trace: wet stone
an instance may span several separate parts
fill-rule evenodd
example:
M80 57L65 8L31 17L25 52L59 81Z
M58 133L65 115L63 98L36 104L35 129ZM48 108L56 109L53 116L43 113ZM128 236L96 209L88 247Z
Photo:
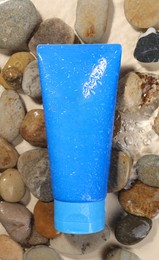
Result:
M131 214L135 215L149 218L153 218L157 216L158 215L159 207L159 188L153 187L146 185L139 181L136 181L132 186L130 189L125 190L121 190L119 193L119 200L120 204L125 211Z
M6 201L11 202L17 202L21 200L25 193L25 186L20 174L16 169L12 168L5 170L0 176L0 194L2 198Z
M33 109L28 112L27 113L21 125L20 129L20 133L23 138L28 142L34 146L42 147L46 147L47 146L46 135L45 123L44 116L44 110L42 109Z
M5 169L14 167L16 165L19 155L16 149L8 142L4 139L5 138L0 137L0 170L4 170Z
M132 160L130 156L122 151L121 151L114 149L112 151L111 158L110 169L109 173L108 192L117 192L123 188L127 184L130 174L130 170L132 166Z
M40 100L42 97L40 84L39 73L38 64L36 59L35 61L33 61L29 64L28 65L25 70L23 75L22 88L25 94L36 100Z
M16 91L12 90L5 90L2 94L0 98L0 135L9 142L13 142L19 134L20 126L22 122L25 115L25 109L22 101L19 95Z
M115 232L115 236L118 241L122 244L127 245L133 245L138 243L144 239L149 233L152 227L152 220L144 217L134 216L136 215L134 215L129 214L125 216L116 224Z
M23 260L23 248L17 243L7 235L3 234L1 234L0 237L0 259L7 260Z
M142 156L137 162L136 167L136 169L138 177L138 179L144 183L145 184L155 187L159 187L159 156L157 155L151 154L150 154Z
M110 250L109 251L104 259L105 260L140 260L140 258L135 254L131 252L121 248L113 248Z
M76 37L72 28L59 18L51 18L42 22L33 36L29 42L28 46L29 46L30 51L36 55L36 48L38 44L72 44L76 41Z
M36 26L41 22L41 18L35 7L31 1L29 0L22 1L20 0L10 0L6 1L0 0L0 48L10 50L8 51L22 50L26 49L26 42L27 42Z
M30 236L31 232L31 221L32 215L30 211L24 206L20 204L16 203L2 202L0 202L0 221L8 233L15 241L21 243L19 244L23 244L28 237Z
M24 254L24 260L36 260L34 259L43 260L61 260L61 258L54 249L50 248L46 246L35 246L37 247L33 247L27 250Z
M60 253L71 257L79 255L85 255L90 253L98 249L102 246L106 244L109 239L110 235L110 231L108 227L106 225L105 229L99 232L90 234L83 235L63 234L62 233L56 238L52 240L50 240L50 246L56 250Z
M50 177L50 171L48 155L47 149L43 148L39 148L27 151L20 155L17 166L20 173L24 182L29 189L32 194L37 198L42 201L51 201L53 200L52 193Z
M52 202L48 202L48 203L40 201L38 201L35 206L34 209L34 214L35 228L38 233L47 238L54 238L60 233L55 229L54 224L54 203Z

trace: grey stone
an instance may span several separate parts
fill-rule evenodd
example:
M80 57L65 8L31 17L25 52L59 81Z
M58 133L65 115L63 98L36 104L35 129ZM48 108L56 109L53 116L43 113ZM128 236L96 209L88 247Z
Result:
M47 149L43 148L37 148L39 149L35 149L27 151L20 155L17 165L18 169L21 174L23 180L26 185L29 189L32 194L37 198L42 201L48 202L53 200L52 193L50 177L50 171L48 155Z
M140 258L135 254L124 249L120 248L111 248L108 253L104 259L105 260L140 260Z
M61 260L61 258L54 249L50 248L46 246L36 246L34 247L33 247L27 250L24 254L24 260L36 260L34 259L43 260Z
M41 18L35 7L31 1L29 0L7 0L9 1L0 0L0 48L9 50L22 50L26 49L26 43L30 37L36 26L41 22Z

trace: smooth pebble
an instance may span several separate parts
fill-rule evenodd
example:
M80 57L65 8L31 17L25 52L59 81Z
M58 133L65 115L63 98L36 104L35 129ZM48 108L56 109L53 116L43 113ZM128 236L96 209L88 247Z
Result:
M30 236L28 240L27 241L27 242L30 248L30 246L33 246L40 245L44 245L49 243L49 239L43 236L36 231L35 226L33 223L32 230L32 231Z
M7 235L3 234L1 234L0 237L0 259L5 260L23 260L23 248L17 243Z
M129 251L122 248L111 248L104 259L105 260L140 260L140 258L135 254Z
M51 248L46 246L36 246L34 247L33 247L27 250L24 254L24 260L36 260L34 259L39 260L61 260L61 258L54 249Z

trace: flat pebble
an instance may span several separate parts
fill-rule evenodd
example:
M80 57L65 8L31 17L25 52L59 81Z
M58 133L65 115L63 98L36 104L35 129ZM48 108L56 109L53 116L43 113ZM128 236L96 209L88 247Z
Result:
M46 20L42 22L33 36L29 42L28 46L29 46L30 51L36 55L36 48L38 44L72 44L76 41L76 37L72 28L59 18L58 18L54 17L56 18L51 18Z
M6 201L11 202L17 202L21 200L25 193L25 186L20 173L16 169L12 168L5 170L0 176L0 194L2 198Z
M17 166L20 173L24 182L29 189L32 194L37 198L42 201L53 201L52 192L50 177L50 171L48 155L47 149L43 148L36 148L38 149L33 149L25 152L21 154L18 160Z
M19 244L23 244L28 237L30 236L31 232L31 223L32 215L30 211L24 206L20 204L16 203L2 202L4 201L0 202L0 221L8 233L15 241L21 243Z
M106 244L109 239L110 235L110 231L108 227L106 225L105 229L99 232L90 234L83 235L67 234L62 234L62 232L59 236L52 240L50 240L50 246L52 247L60 253L71 257L79 255L85 255L90 253L98 249L102 246Z
M132 166L132 160L130 156L126 153L125 152L114 149L113 148L111 155L111 159L109 175L108 190L108 192L116 192L122 189L127 183L130 176L130 170Z
M38 233L47 238L55 238L59 233L54 227L54 203L52 202L48 202L48 203L40 201L38 201L35 206L34 208L34 212L35 228Z
M25 115L25 110L24 105L19 95L16 91L12 90L5 90L2 94L0 98L0 135L9 142L13 142L18 135L19 135L20 126L22 122Z
M43 236L36 231L35 226L34 224L32 227L32 231L30 236L28 240L27 241L27 242L29 246L30 248L30 246L43 245L48 244L49 240L49 239Z
M86 0L88 1L82 0L78 0L77 5L76 14L75 29L77 33L83 42L87 43L91 43L100 42L100 41L106 30L107 19L108 15L108 0Z
M0 237L0 259L5 260L23 260L23 251L22 247L7 235L1 234Z
M0 170L4 170L5 169L14 167L16 165L19 155L16 149L8 142L4 139L5 138L0 137Z
M140 260L140 258L135 254L122 248L112 248L108 253L104 259L105 260Z
M45 123L44 114L44 110L42 109L32 109L26 114L20 128L20 133L23 138L28 142L34 146L42 147L46 147L47 146L46 135Z
M36 60L34 61L33 61L29 64L28 65L24 71L23 76L22 84L22 88L25 94L29 96L34 99L39 100L42 98L40 82L39 76L39 72L37 60Z
M145 184L155 187L159 187L159 156L157 155L151 154L150 154L142 156L137 162L136 165L136 169L138 177L139 180L141 181Z
M120 221L116 223L115 232L115 236L118 241L122 244L127 245L133 245L138 243L144 239L149 233L152 227L152 220L144 217L134 216L136 215L127 214L129 215L124 216Z
M124 210L129 213L132 214L149 218L153 218L157 216L159 211L159 188L153 187L146 185L139 181L136 181L132 186L130 189L125 190L121 190L119 193L119 201Z
M22 1L20 0L7 0L9 1L0 0L0 48L10 50L8 51L22 50L26 49L26 42L27 42L36 26L41 22L41 18L35 7L31 1L29 0Z
M24 260L36 260L34 259L43 260L61 260L61 258L54 249L44 246L35 246L37 247L33 247L27 250L24 254Z

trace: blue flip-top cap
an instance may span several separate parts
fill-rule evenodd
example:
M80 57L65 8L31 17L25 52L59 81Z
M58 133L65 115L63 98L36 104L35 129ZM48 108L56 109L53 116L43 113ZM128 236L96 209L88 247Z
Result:
M104 229L105 225L105 200L102 200L94 202L84 202L80 203L74 202L66 202L55 200L54 201L54 222L55 228L61 232L65 233L76 234L85 234L99 232L99 231Z

